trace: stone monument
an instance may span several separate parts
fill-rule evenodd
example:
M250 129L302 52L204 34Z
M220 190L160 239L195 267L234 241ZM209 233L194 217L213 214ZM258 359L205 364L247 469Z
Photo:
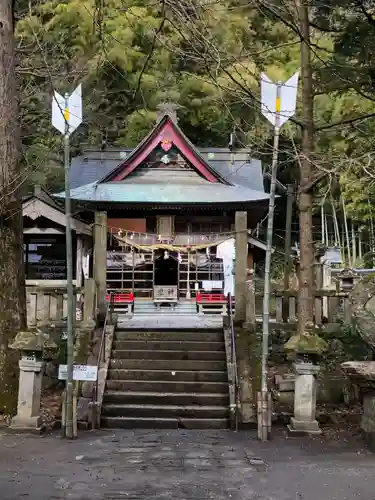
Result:
M295 361L293 366L296 376L295 381L294 404L294 415L291 419L288 427L289 433L308 434L319 434L321 431L315 416L316 414L316 404L317 382L316 377L321 369L317 363L320 356L327 349L327 343L315 333L313 331L313 324L306 326L306 331L303 335L297 334L293 335L285 345L285 349L294 355Z

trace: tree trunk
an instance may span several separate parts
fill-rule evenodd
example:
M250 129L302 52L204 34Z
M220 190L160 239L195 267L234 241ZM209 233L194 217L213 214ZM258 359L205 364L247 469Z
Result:
M15 71L15 43L13 31L13 21L12 0L0 0L0 409L5 415L14 412L17 399L18 369L17 362L19 354L10 350L8 345L20 328L25 327L26 317L26 309L22 237L22 202L20 190L20 134L18 104L18 92Z
M312 175L312 156L314 145L314 133L313 110L314 102L311 60L309 10L308 2L304 0L299 5L299 26L301 37L301 68L302 90L302 120L303 124L302 135L302 152L300 160L299 216L300 226L300 266L298 300L298 333L305 333L306 324L313 322L313 290L314 286L313 271L314 259L312 225L312 196L309 187Z

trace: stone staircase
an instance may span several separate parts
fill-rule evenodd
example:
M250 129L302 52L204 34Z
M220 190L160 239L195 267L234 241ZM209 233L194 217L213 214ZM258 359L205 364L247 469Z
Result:
M178 329L148 330L116 330L102 407L101 420L102 427L113 428L225 428L229 426L229 393L223 328L212 329Z

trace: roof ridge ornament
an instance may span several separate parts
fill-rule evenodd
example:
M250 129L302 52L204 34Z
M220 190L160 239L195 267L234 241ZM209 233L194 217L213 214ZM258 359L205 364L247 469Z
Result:
M177 114L178 110L183 108L183 106L179 105L179 104L168 101L164 101L166 102L161 103L156 106L157 110L157 121L159 121L166 115L170 117L174 123L178 123L178 116Z

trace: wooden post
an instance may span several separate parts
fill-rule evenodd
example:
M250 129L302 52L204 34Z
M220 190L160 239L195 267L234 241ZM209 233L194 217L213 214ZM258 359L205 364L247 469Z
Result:
M246 289L247 267L248 238L247 225L247 212L243 211L237 211L235 215L235 252L236 256L235 271L235 299L236 303L235 308L235 322L244 322L246 319Z
M105 299L106 293L107 256L107 216L106 212L96 212L95 215L94 240L94 249L93 272L97 288L97 303L99 316L100 320L104 320L106 308L106 303Z

